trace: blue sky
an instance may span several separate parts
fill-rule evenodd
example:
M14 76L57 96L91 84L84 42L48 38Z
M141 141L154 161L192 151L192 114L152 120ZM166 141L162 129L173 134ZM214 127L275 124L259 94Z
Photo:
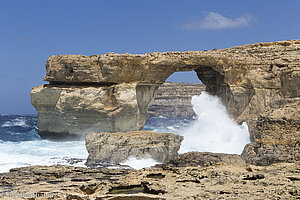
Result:
M273 0L192 0L153 0L149 1L135 0L87 1L65 0L53 0L49 1L35 0L1 0L0 6L0 113L35 113L35 109L30 104L30 91L32 87L46 83L42 81L45 74L45 69L44 65L47 58L52 55L63 54L81 54L85 55L102 54L109 52L124 53L145 53L155 51L161 52L166 51L205 50L216 48L224 48L251 43L292 39L298 39L300 32L300 1L296 0L277 1ZM169 81L198 82L193 72L189 73L177 73L169 77Z

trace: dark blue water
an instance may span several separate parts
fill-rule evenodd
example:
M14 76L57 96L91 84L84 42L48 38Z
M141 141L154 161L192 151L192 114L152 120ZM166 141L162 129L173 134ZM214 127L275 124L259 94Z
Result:
M37 131L37 116L35 115L6 115L2 114L1 116L0 114L0 140L5 141L10 141L15 142L20 141L39 140L41 139L38 134Z
M0 172L5 172L12 168L33 165L44 165L63 164L79 166L84 166L88 154L86 150L84 141L68 141L58 142L43 140L38 136L37 121L37 115L10 115L0 114ZM161 118L152 118L148 119L145 126L144 130L153 130L159 132L170 132L177 133L191 121L187 119L173 119ZM81 161L75 164L71 163L75 159Z
M37 115L14 115L0 114L0 140L6 142L4 141L18 142L23 141L42 140L38 134L37 121ZM196 119L175 118L157 117L151 117L153 118L148 118L145 125L144 130L153 130L157 132L167 132L178 133L187 126L190 122Z

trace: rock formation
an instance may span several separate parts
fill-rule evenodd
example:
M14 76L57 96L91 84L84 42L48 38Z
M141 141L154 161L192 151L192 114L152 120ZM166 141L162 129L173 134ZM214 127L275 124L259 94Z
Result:
M161 116L171 118L181 117L184 118L192 118L195 114L192 107L191 100L192 96L201 94L201 92L205 90L205 85L198 83L182 83L170 82L166 82L161 85L155 93L155 97L153 102L151 106L149 107L148 112L148 117L157 117Z
M246 166L245 160L239 155L235 154L216 153L204 152L186 152L188 153L181 154L177 156L166 164L166 166L179 167L190 167L201 166L205 167L218 164L219 163L221 163L233 166Z
M32 104L36 107L38 114L38 123L39 133L42 138L55 139L76 139L81 138L86 134L90 132L112 132L137 130L142 129L146 121L148 105L153 98L154 92L157 86L139 86L133 82L129 84L120 84L108 86L86 85L72 85L58 84L42 85L34 88L31 92L31 97Z
M181 141L183 140L183 136L181 136L171 133L159 133L151 131L137 131L133 132L127 132L105 133L91 133L87 134L86 139L86 146L89 154L86 165L89 166L95 166L102 163L113 163L118 164L130 157L143 158L151 158L159 162L165 163L173 158L178 155L177 153L180 147Z
M195 70L199 78L206 86L206 91L218 96L222 99L232 117L239 123L247 121L254 146L265 149L265 145L279 145L292 146L299 145L299 129L300 71L300 40L286 41L254 44L235 47L221 50L153 53L137 55L108 53L104 55L85 56L79 55L62 55L49 57L46 65L47 74L44 80L50 82L48 86L35 88L32 92L32 103L37 108L39 133L45 138L55 136L61 137L70 134L86 133L86 127L92 132L109 131L107 132L138 130L142 128L146 119L148 106L152 102L155 90L166 80L168 76L177 71L188 71ZM94 91L89 103L81 95L87 87ZM247 162L256 164L247 152L250 148L246 148L243 154ZM284 115L295 110L292 115ZM51 125L46 121L52 119ZM73 92L68 88L74 88Z
M277 164L265 167L255 166L233 166L222 163L217 163L204 167L200 166L188 167L177 167L165 166L139 170L111 169L104 168L100 169L91 169L78 167L57 165L51 166L33 166L14 169L11 169L10 173L0 173L0 199L47 199L31 195L48 195L49 199L106 200L171 200L194 199L300 199L300 189L299 162L297 163L285 163ZM16 196L23 194L23 198Z

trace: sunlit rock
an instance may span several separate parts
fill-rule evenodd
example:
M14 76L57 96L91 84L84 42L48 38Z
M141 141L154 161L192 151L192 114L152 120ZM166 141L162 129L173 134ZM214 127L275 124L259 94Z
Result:
M161 53L157 52L137 55L108 53L104 55L85 56L79 55L65 55L51 56L46 63L47 73L44 80L51 82L46 89L39 87L32 90L32 103L36 106L38 113L38 126L40 135L45 138L54 136L60 138L67 136L76 137L81 133L105 131L109 132L137 130L143 127L147 114L147 110L153 99L155 90L173 73L179 71L196 71L199 78L206 86L206 91L221 98L229 113L238 123L247 122L250 131L252 142L259 144L269 144L270 140L277 144L283 141L289 145L299 145L299 123L300 115L296 113L285 122L284 113L279 113L273 124L272 110L285 109L289 112L295 109L299 110L299 106L289 107L284 101L292 101L298 105L300 97L300 63L300 40L252 44L225 49L204 51L168 52ZM92 105L98 105L88 107L89 103L85 103L86 93L77 94L89 87L93 87L95 101L92 100ZM70 89L63 89L59 86L73 88L71 92L64 94ZM277 124L282 122L286 124L282 126ZM104 105L98 106L99 101Z
M183 137L172 133L159 133L152 131L135 131L133 132L126 132L104 133L91 133L87 134L85 141L86 141L86 146L89 154L86 165L91 166L98 164L109 163L120 163L124 161L130 157L141 158L150 158L156 161L164 163L172 159L178 155L178 151Z

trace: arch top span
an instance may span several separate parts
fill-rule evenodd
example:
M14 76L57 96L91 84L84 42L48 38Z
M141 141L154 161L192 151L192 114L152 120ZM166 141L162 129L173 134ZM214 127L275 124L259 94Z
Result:
M162 83L173 73L179 71L191 71L202 67L211 66L221 73L227 73L227 71L233 69L238 70L239 66L248 66L269 65L272 63L276 63L280 65L291 64L300 64L296 57L298 57L296 50L300 45L298 40L288 41L268 43L262 43L240 46L227 49L222 49L206 51L167 52L161 53L157 52L145 54L122 54L110 53L102 55L85 56L81 55L58 55L49 57L46 64L47 73L44 80L51 82L76 83L80 82L91 83L130 83L134 82L145 83ZM284 54L281 52L288 52L288 54Z

